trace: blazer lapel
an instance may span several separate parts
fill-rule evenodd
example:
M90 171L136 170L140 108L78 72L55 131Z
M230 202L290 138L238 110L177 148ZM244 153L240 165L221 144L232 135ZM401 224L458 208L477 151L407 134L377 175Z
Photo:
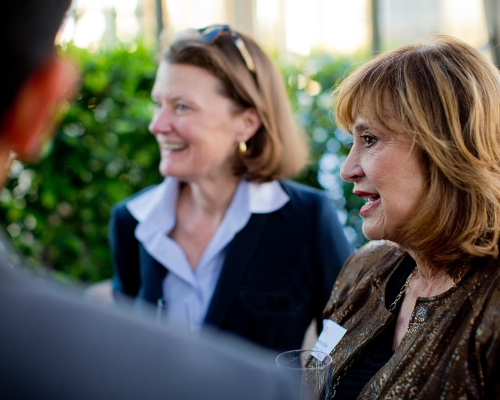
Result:
M256 249L268 215L266 214L253 214L248 223L234 238L228 246L227 251L219 279L217 284L205 318L205 323L210 325L219 327L229 311L239 289L239 285L244 272L250 263L253 255Z
M163 282L168 272L166 268L162 265L147 252L141 244L140 247L140 265L142 265L141 272L142 288L140 297L156 306L158 299L163 298Z

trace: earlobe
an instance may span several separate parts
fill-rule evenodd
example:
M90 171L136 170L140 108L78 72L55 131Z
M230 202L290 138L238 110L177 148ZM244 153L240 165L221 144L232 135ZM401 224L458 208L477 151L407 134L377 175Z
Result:
M9 143L12 150L22 159L31 159L37 156L44 142L52 133L55 123L54 119L58 110L75 88L78 74L75 67L69 62L61 59L58 55L54 55L49 59L31 75L22 87L6 115L4 123L1 127L2 135Z

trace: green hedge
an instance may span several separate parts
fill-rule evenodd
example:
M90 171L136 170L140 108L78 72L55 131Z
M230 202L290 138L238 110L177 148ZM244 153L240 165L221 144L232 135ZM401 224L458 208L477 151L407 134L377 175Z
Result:
M54 141L45 151L41 161L35 165L25 166L18 162L14 163L9 184L0 195L0 218L15 243L33 263L51 266L56 274L90 282L109 278L112 273L107 232L109 213L112 205L146 186L160 182L162 178L158 171L159 153L155 139L147 129L153 110L150 94L157 65L154 56L141 45L132 50L120 49L90 54L80 49L70 48L65 52L79 63L83 77L79 96L71 105L61 124ZM343 221L347 224L346 231L354 245L359 246L364 240L359 232L359 199L352 195L350 186L343 183L338 176L338 170L343 157L347 154L350 138L335 129L330 111L330 89L344 74L353 60L331 58L323 53L312 57L279 60L287 84L289 96L300 124L311 138L312 155L310 166L298 176L297 180L312 186L325 188L329 191Z

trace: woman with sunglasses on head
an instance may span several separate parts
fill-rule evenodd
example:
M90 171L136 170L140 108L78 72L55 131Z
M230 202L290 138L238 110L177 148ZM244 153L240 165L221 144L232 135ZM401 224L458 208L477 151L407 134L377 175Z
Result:
M156 109L149 128L158 141L161 153L160 172L165 178L163 183L143 191L115 207L111 222L111 242L115 267L113 286L115 299L124 295L135 298L135 303L163 301L168 321L196 331L206 324L236 333L262 345L279 350L300 348L307 326L316 318L319 331L322 325L321 313L328 299L331 286L351 250L327 196L319 191L285 180L297 174L307 161L307 148L294 122L281 77L271 60L251 38L223 25L181 33L168 49L159 66L152 94Z

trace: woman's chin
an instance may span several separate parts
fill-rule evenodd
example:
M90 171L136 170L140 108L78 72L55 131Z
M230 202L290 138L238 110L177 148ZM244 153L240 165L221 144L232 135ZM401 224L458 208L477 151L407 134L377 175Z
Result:
M385 239L385 235L383 234L382 230L377 227L370 226L365 223L363 225L363 233L366 238L370 240L381 240Z
M164 163L160 162L159 169L160 174L164 177L169 177L167 176L176 177L179 175L179 171L175 170L177 169L170 164L172 163Z
M170 174L169 174L168 170L160 167L159 170L160 174L164 177L167 177L172 175Z

